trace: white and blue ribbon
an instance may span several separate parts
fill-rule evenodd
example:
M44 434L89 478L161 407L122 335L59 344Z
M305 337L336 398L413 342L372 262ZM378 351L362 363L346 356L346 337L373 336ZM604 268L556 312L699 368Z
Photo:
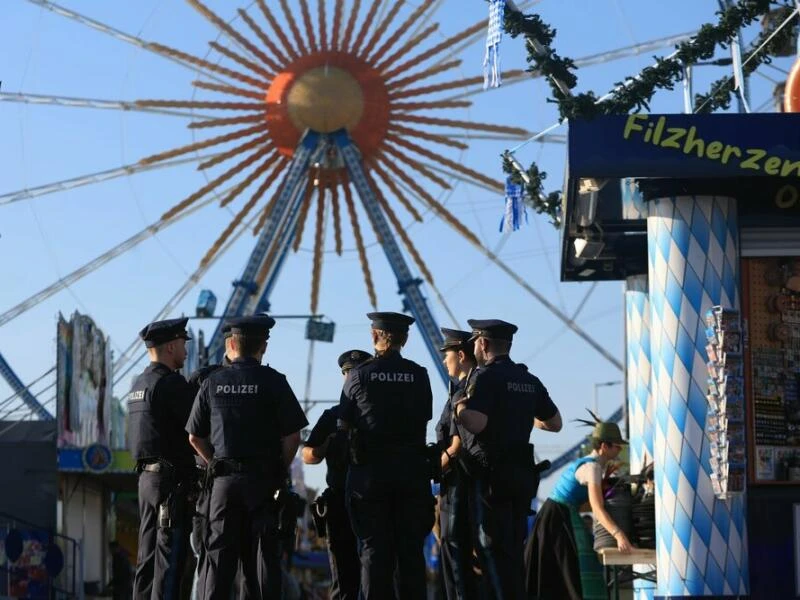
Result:
M517 231L520 227L523 220L527 223L528 218L524 200L524 189L522 185L513 182L510 176L506 178L505 189L505 210L499 226L499 231L503 233L504 227L508 227L512 231Z
M483 65L484 69L484 89L491 87L495 88L500 86L502 82L501 77L499 52L503 31L503 24L505 5L505 0L489 0L489 16L485 56Z

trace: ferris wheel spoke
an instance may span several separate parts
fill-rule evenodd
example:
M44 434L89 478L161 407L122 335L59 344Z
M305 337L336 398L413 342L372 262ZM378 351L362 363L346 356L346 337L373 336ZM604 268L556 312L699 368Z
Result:
M351 8L349 17L345 29L340 49L346 51L349 49L355 26L357 16L360 10L361 0L354 0L353 6Z
M269 86L268 82L260 80L234 70L216 64L195 56L159 43L150 42L146 45L154 51L165 56L172 57L179 59L183 62L203 67L207 70L211 71L232 79L248 84L257 89L265 89Z
M436 154L424 148L392 134L388 134L386 139L410 151L446 166L453 170L462 174L476 181L479 181L498 188L502 191L503 187L501 183L478 172L462 165L447 158Z
M276 19L264 0L255 0L262 14L268 22L273 32L278 38L290 59L296 59L298 55L297 51L286 35L283 29ZM277 52L275 56L279 56Z
M356 55L360 55L361 46L364 41L370 27L374 23L377 12L384 0L372 0L371 4L364 21L361 26L351 49L352 54Z
M144 108L163 107L190 108L202 108L216 110L226 110L245 111L262 110L263 112L264 107L263 103L211 101L179 100L147 99L142 100L137 100L133 103L138 107Z
M390 154L400 161L441 187L445 189L450 189L450 184L445 180L433 173L418 161L412 158L391 145L385 144L383 148L383 152Z
M308 4L308 0L299 0L301 8L301 14L306 34L306 38L308 42L311 52L316 52L319 50L312 22Z
M37 5L63 17L70 19L119 40L164 57L184 67L217 81L222 81L212 74L201 69L195 64L182 60L176 56L166 55L152 48L150 43L140 38L121 31L101 22L46 0L28 0L28 2Z
M424 15L426 11L434 11L435 7L430 2L426 2L418 6L396 30L384 42L368 60L373 64L377 64L385 55L420 18ZM395 5L399 6L401 3L399 2ZM412 34L412 38L417 34Z
M225 118L216 118L193 122L188 124L188 128L193 129L198 129L225 126L263 122L265 119L265 112L255 114Z
M267 146L274 151L274 146L272 145L268 134L252 139L223 153L209 160L203 162L198 165L198 170L205 170L228 160L238 155L258 147L262 145Z
M375 65L375 69L380 72L386 69L397 62L400 58L404 56L411 50L417 47L440 28L438 23L433 23L418 34L414 35L397 50L382 62Z
M368 182L370 182L373 192L379 204L391 223L396 232L403 242L407 250L418 267L425 280L432 284L433 278L431 273L409 236L393 209L372 177L367 173ZM366 202L366 199L361 200Z
M220 202L220 207L225 207L235 199L246 189L256 181L260 177L270 169L274 167L280 156L277 151L273 150L258 167L232 189Z
M377 300L374 286L363 237L349 182L345 182L343 186L344 195L356 246L364 280L371 306L377 308Z
M198 150L229 142L234 140L264 132L267 128L267 123L261 123L252 127L236 131L183 146L167 151L146 157L140 160L139 163L145 165L162 161Z
M242 66L248 69L253 73L260 75L264 80L264 82L268 84L271 80L274 74L267 71L258 65L230 49L214 41L209 42L209 46L223 55Z
M392 117L396 121L447 127L477 131L505 134L515 136L520 136L528 134L527 130L522 128L490 124L459 120L447 119L403 114Z
M320 32L319 31L320 39L320 46L322 51L324 52L328 51L329 47L327 28L326 0L318 0L317 4L318 6L318 20Z
M468 149L468 145L450 138L450 137L419 130L392 123L389 125L388 130L410 137L427 140L439 144L464 150Z
M165 212L162 218L168 218L184 210L201 198L250 166L272 149L268 146L262 148L229 169Z
M36 94L13 92L0 92L0 102L11 102L42 105L47 105L74 108L86 108L106 110L116 110L149 113L186 118L211 118L210 116L179 111L165 110L153 107L138 106L135 102L111 100Z
M48 286L18 304L0 315L0 327L62 290L73 284L106 264L114 258L126 252L170 225L191 214L212 202L211 198L192 207L188 210L167 219L160 219L134 235Z
M256 100L263 101L264 96L263 92L258 92L236 87L235 86L216 84L200 80L196 80L192 82L193 86L203 89L252 99Z
M288 24L293 37L300 53L304 55L308 54L308 49L305 44L293 15L287 3L287 0L280 0L281 7Z
M270 50L275 58L283 64L287 63L289 60L267 35L254 19L248 14L246 10L240 8L236 10L242 19L254 34L258 37L262 44ZM276 67L277 63L267 57L269 61L264 63L277 71L280 70L280 66Z
M235 28L224 20L211 10L199 0L187 0L187 2L218 29L224 35L235 44L252 55L260 60L271 69L278 71L280 67Z
M339 199L339 181L337 177L337 180L331 188L331 202L333 225L334 230L335 252L341 257L343 246L341 216L340 211L341 209Z
M473 103L469 101L443 100L440 101L406 102L393 102L391 106L392 111L404 111L413 112L423 110L441 109L462 108L470 107Z
M390 71L382 73L386 80L390 80L399 74L409 70L429 59L459 43L469 36L474 34L479 31L484 31L486 26L485 21L480 21L474 25L447 39L435 46L413 58L399 65Z
M517 135L503 134L505 135L494 134L458 133L449 133L441 134L445 137L452 139L483 140L506 141L521 141L529 139L537 134L533 132L525 132L527 133ZM544 143L567 144L567 139L565 135L553 134L545 134L536 139L539 143Z
M309 180L305 194L301 204L294 238L292 246L294 253L298 251L301 244L304 231L313 196L314 189L313 181Z
M318 190L318 196L316 216L312 275L311 286L311 297L310 308L311 314L316 314L319 300L320 288L324 250L325 232L325 190L329 188L320 187Z
M402 2L397 1L392 4L391 8L386 16L378 25L360 54L365 59L371 54L377 44L385 34L388 29L396 17L403 4ZM396 31L393 35L397 35Z
M478 85L482 85L484 80L483 76L475 76L477 77L464 78L447 82L398 91L390 94L390 99L393 100L413 97L431 94L452 89L464 88Z
M495 194L500 192L497 181L494 185L489 185L485 182L477 181L462 174L451 171L430 163L425 163L426 167L446 177L451 180L457 180L486 190Z
M404 88L413 83L424 80L441 73L457 68L462 64L463 60L455 60L448 62L440 63L422 71L401 79L396 80L387 86L390 92L395 90Z
M57 192L64 191L87 185L99 183L123 176L135 174L152 170L172 167L204 160L216 155L184 157L176 160L166 161L156 164L144 164L138 163L126 165L117 168L101 171L20 190L0 194L0 206Z
M414 207L393 179L389 176L385 170L381 168L377 161L373 161L369 166L370 170L375 172L393 194L417 222L421 222L423 221L422 217L415 207Z
M331 31L330 47L334 50L338 51L342 25L342 19L344 7L344 0L335 0L334 13ZM321 4L324 4L325 0L319 0Z

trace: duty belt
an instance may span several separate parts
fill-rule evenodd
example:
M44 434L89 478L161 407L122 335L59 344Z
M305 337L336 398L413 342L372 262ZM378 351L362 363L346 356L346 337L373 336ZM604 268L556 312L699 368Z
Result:
M268 471L268 467L265 461L259 460L245 461L227 458L220 458L214 460L209 466L213 476L223 476L235 474L260 473L264 473Z

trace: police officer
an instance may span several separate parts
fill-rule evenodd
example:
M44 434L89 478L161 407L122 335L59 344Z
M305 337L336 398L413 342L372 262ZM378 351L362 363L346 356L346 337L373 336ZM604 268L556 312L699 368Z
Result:
M176 598L179 592L180 572L185 560L189 531L189 514L187 497L194 475L194 454L182 431L192 405L191 390L183 376L176 371L183 366L186 356L185 341L190 339L186 330L187 318L154 321L138 333L146 346L151 362L134 381L128 397L129 429L129 447L133 458L137 461L139 514L140 522L137 563L134 581L134 598Z
M415 600L427 597L423 543L433 524L434 506L430 486L430 469L425 450L427 422L432 418L432 396L427 369L401 356L400 351L406 342L409 328L415 319L402 314L387 312L368 313L376 357L352 369L346 377L340 404L340 420L350 432L351 464L347 482L348 508L353 529L361 544L361 589L364 600L385 600L394 596L395 569L398 600Z
M331 573L330 600L357 600L360 586L360 566L357 543L346 509L345 488L349 457L345 432L337 428L340 407L336 406L324 411L310 433L302 452L303 461L307 464L319 464L324 458L327 466L326 480L328 487L311 509L325 514L326 529L317 533L327 536ZM361 350L351 350L340 354L338 364L344 376L354 367L371 358L370 354Z
M443 362L451 379L449 396L435 429L437 444L441 452L441 464L442 472L439 502L439 522L441 545L441 562L446 598L450 600L463 600L477 597L477 584L472 567L472 545L467 507L467 493L466 474L462 454L462 441L454 422L453 403L463 397L467 375L476 367L472 344L468 341L471 336L471 332L440 328L445 338L442 346ZM466 437L472 438L472 433L465 432Z
M477 468L470 478L469 497L471 515L476 528L475 540L483 572L493 597L507 600L524 597L523 551L530 505L538 486L538 477L534 468L533 446L528 443L533 426L554 433L562 428L561 416L543 384L522 365L513 362L508 355L517 326L501 320L468 320L473 330L474 352L479 368L468 381L465 397L456 404L457 421L461 427L475 436L466 448Z
M276 321L265 315L230 320L230 335L226 340L226 352L232 366L212 372L201 385L186 426L192 446L208 461L213 480L209 505L209 530L201 597L212 600L229 598L240 559L249 597L277 600L281 595L280 542L277 533L277 517L274 499L286 476L287 469L299 446L301 429L308 424L304 414L284 375L260 363L266 349L269 332Z

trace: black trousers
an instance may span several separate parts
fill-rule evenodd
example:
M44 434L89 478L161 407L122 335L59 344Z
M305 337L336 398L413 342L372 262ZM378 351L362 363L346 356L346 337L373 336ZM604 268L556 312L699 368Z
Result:
M524 558L524 546L527 529L527 521L532 497L531 470L527 469L508 468L503 470L471 477L469 481L468 502L473 539L484 578L488 597L497 600L512 600L525 597Z
M442 493L439 502L441 552L440 556L445 592L447 600L460 600L477 598L477 582L472 567L472 543L468 507L468 489L462 470L453 470L444 477L441 485Z
M190 529L190 514L187 499L189 484L179 484L173 476L162 473L145 472L139 474L138 493L140 526L139 530L137 564L134 580L133 599L138 600L169 600L177 598L180 590L183 567L186 559ZM172 508L170 514L171 522L169 527L158 526L159 506L168 503Z
M216 477L213 482L209 504L209 525L199 598L213 600L229 600L240 562L245 588L242 592L249 598L259 600L279 600L281 596L280 544L277 534L277 522L273 498L275 487L262 473L228 475Z
M327 531L328 549L331 572L330 600L358 600L360 584L360 572L361 568L358 551L358 544L347 512L344 491L329 491L327 498Z
M350 466L347 483L348 507L353 529L361 545L361 590L363 600L384 600L394 598L397 586L397 600L417 600L426 598L426 575L423 548L425 539L431 530L434 520L434 501L431 491L425 459L416 455L405 460L385 460L363 465Z

